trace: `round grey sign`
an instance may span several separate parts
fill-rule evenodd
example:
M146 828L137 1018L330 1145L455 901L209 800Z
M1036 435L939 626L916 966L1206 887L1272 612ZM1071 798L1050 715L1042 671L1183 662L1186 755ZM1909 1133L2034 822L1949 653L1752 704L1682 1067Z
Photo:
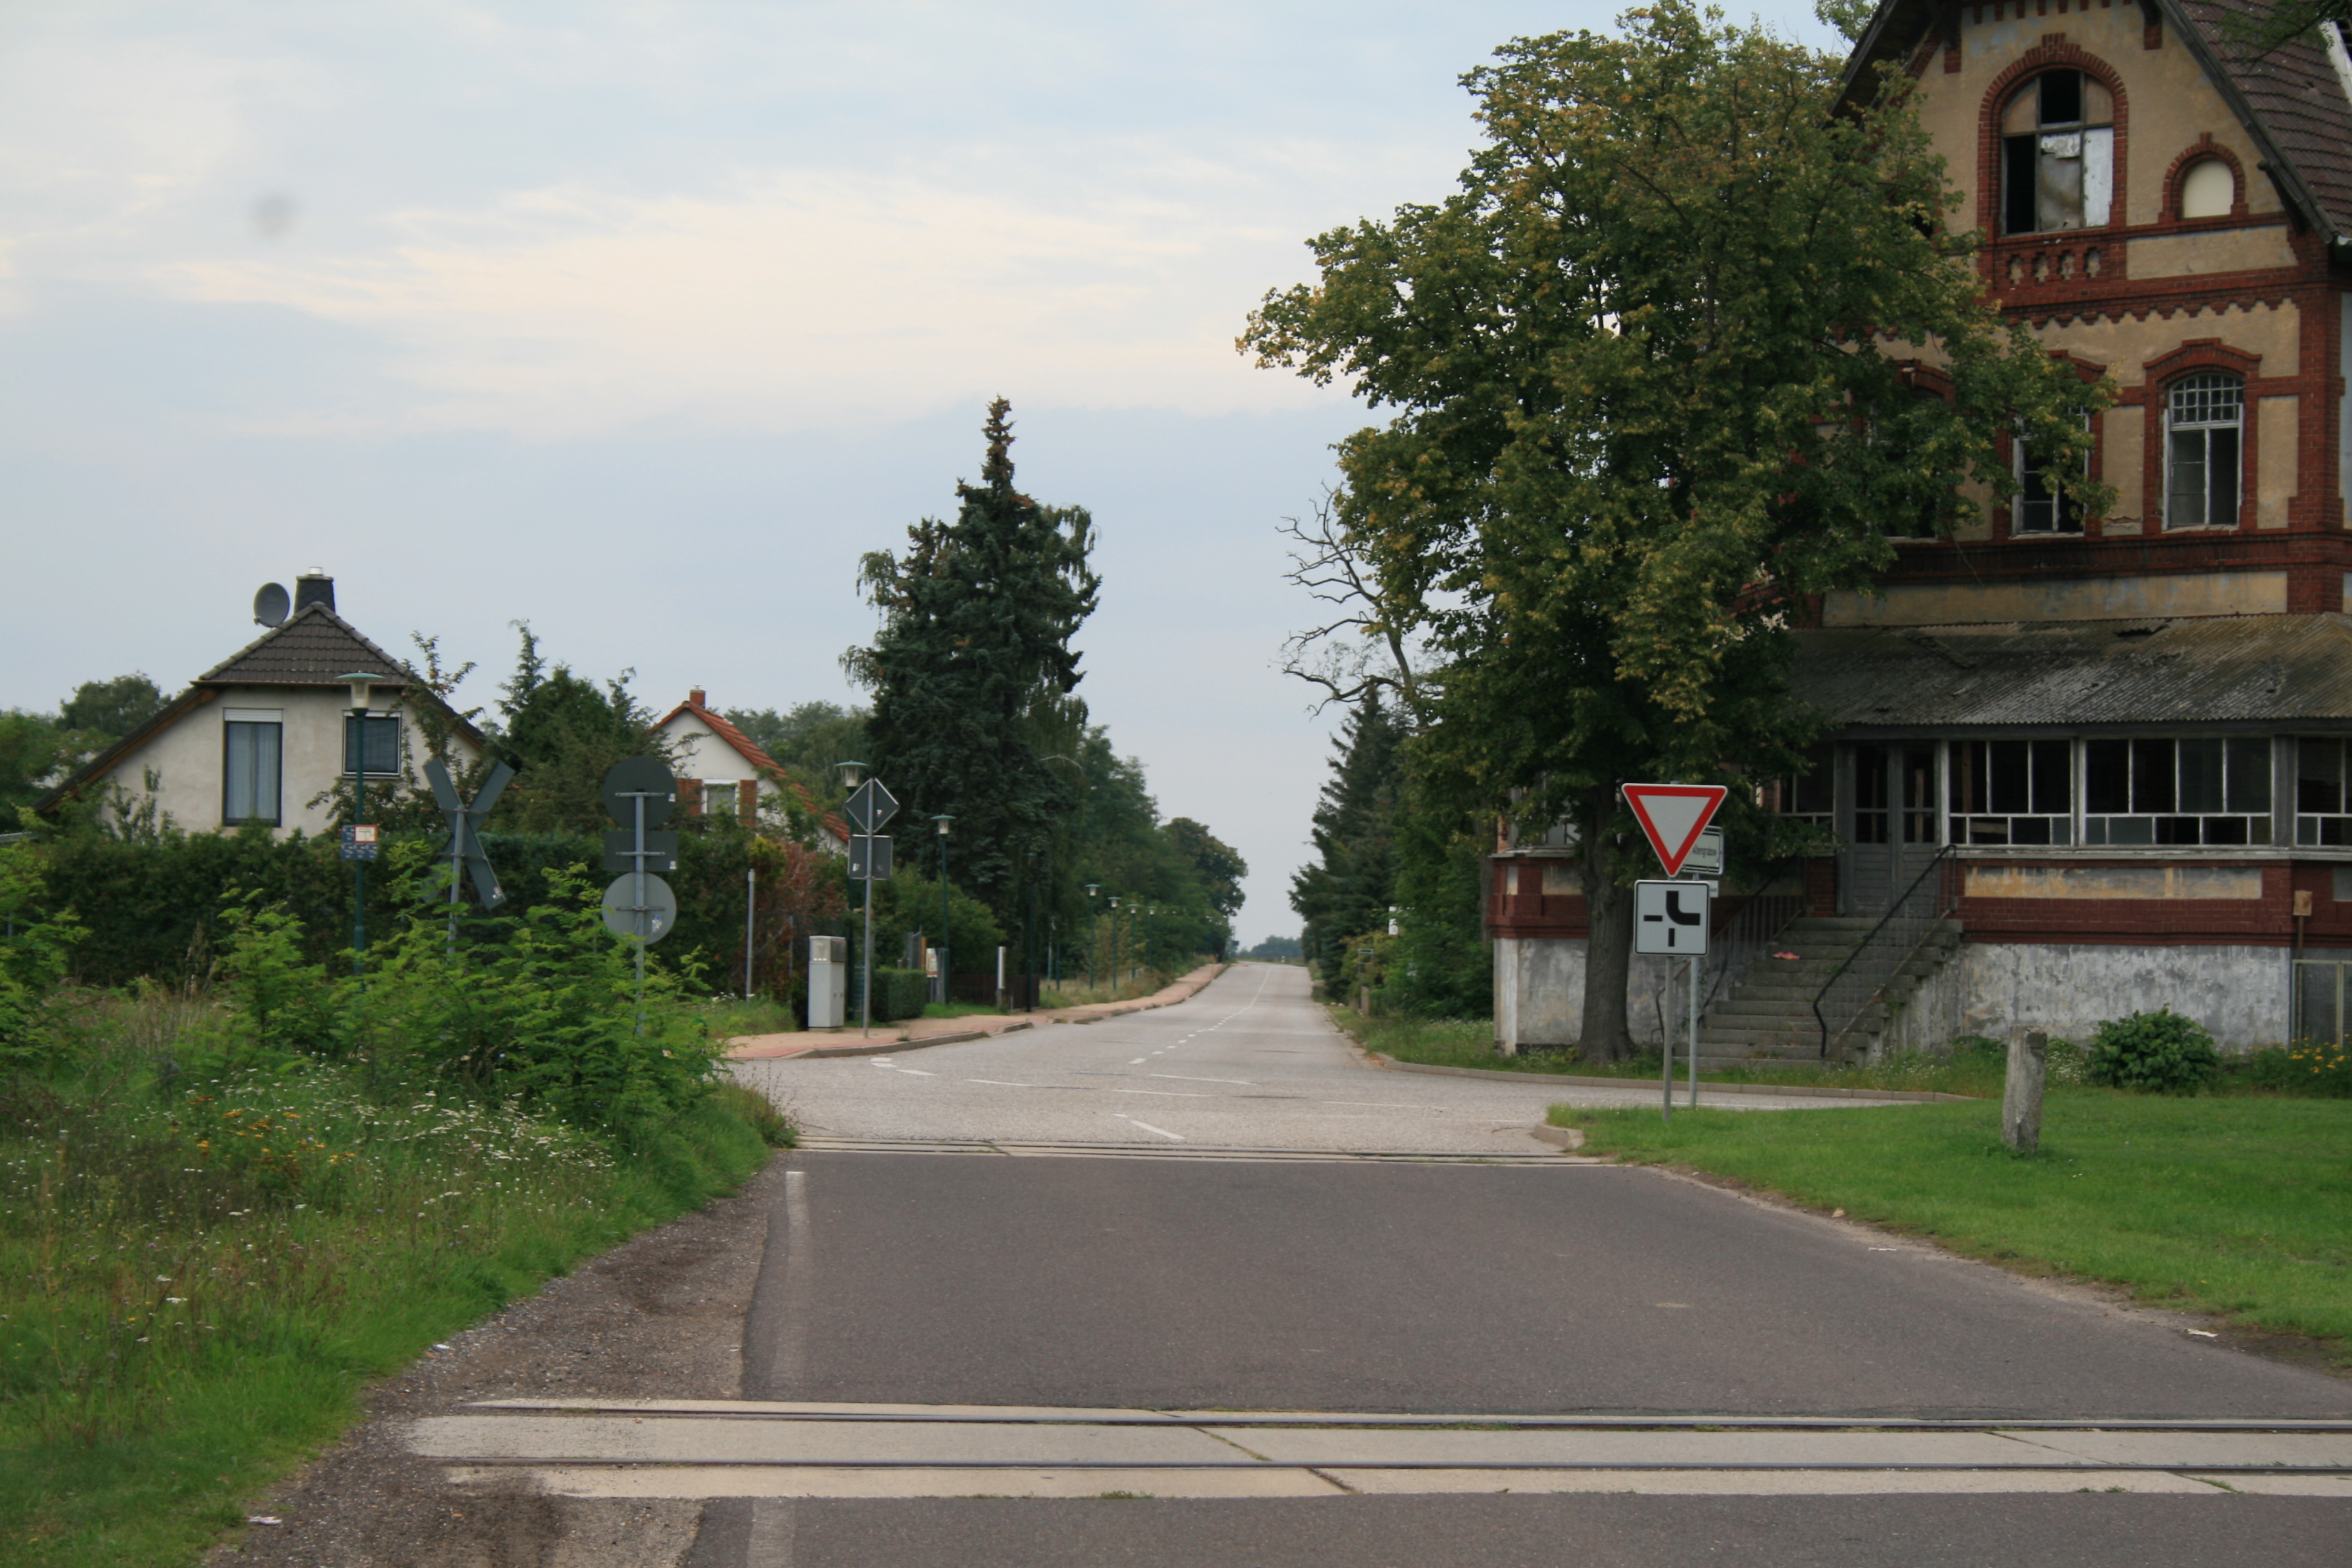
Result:
M627 872L615 879L606 889L603 899L603 918L608 929L617 935L650 943L658 941L674 928L678 914L675 892L660 876L646 875L644 906L638 909L635 890L636 876Z

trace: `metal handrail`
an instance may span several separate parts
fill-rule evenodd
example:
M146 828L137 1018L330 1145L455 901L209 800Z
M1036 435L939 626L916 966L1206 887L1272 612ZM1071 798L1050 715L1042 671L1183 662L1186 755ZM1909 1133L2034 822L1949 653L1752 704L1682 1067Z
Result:
M1801 879L1793 893L1778 894L1761 891L1749 895L1742 908L1712 939L1707 959L1715 973L1700 1005L1704 1014L1751 967L1756 958L1804 912L1806 898L1801 880L1802 858L1792 858L1769 865L1757 886L1767 890L1793 871Z
M1942 846L1917 877L1844 961L1827 977L1811 1005L1821 1033L1821 1058L1825 1060L1833 1037L1842 1037L1869 1005L1882 996L1888 982L1925 941L1930 928L1948 912L1942 895L1942 879L1953 860L1953 846ZM1882 944L1881 935L1898 919L1921 925L1891 963L1883 964L1883 972L1874 982L1866 972L1857 973L1857 965ZM1843 1012L1834 1033L1822 1006L1843 982L1860 981L1860 999L1847 1006L1843 999L1831 1009ZM1913 910L1922 889L1931 885L1925 914ZM1849 984L1846 994L1852 995L1856 988Z

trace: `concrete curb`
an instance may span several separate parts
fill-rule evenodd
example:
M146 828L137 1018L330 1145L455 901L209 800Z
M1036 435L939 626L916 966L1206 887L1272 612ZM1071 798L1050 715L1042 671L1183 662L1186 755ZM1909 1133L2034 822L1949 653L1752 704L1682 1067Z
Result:
M869 1042L855 1046L817 1047L780 1056L729 1058L739 1062L766 1060L786 1061L879 1055L984 1038L1034 1027L1033 1022L1023 1020L995 1030L977 1030L910 1037L881 1042Z
M1972 1102L1975 1098L1932 1091L1903 1091L1812 1086L1759 1084L1722 1084L1701 1079L1701 1089L1705 1093L1763 1095L1802 1098L1851 1099L1917 1103L1938 1102ZM1382 1053L1366 1051L1365 1055L1386 1068L1403 1071L1521 1082L1539 1082L1571 1087L1629 1089L1655 1089L1656 1084L1648 1079L1529 1073L1402 1062ZM1679 1093L1685 1081L1679 1074L1675 1081Z
M1539 1124L1529 1129L1529 1135L1538 1142L1552 1145L1565 1152L1573 1152L1580 1149L1585 1142L1585 1134L1579 1129Z
M1139 998L1114 1004L1089 1005L1101 1007L1100 1011L1087 1012L1047 1013L1043 1022L1083 1026L1145 1010L1152 1010L1190 1001L1215 979L1233 966L1230 963L1214 965L1212 973L1193 983L1188 977L1162 989L1169 990L1182 985L1191 985L1182 994L1160 999L1156 992L1153 998Z

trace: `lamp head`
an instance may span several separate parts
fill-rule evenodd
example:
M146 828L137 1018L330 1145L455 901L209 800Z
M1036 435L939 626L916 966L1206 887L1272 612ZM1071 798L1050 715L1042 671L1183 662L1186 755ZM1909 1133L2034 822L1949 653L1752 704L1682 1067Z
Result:
M352 710L363 712L370 707L372 686L386 678L375 672L353 672L339 676L338 679L347 684L351 691Z
M943 837L949 835L950 823L952 819L951 814L935 814L931 819L937 826L938 834Z
M862 783L867 765L860 761L843 761L835 764L842 776L845 787L854 789Z

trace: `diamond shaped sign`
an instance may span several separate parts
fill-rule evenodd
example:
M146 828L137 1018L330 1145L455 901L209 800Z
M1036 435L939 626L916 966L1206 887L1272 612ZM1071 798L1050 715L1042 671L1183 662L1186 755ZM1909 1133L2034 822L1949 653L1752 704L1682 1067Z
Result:
M1662 784L1628 784L1622 786L1623 795L1668 876L1676 876L1727 796L1727 786Z

